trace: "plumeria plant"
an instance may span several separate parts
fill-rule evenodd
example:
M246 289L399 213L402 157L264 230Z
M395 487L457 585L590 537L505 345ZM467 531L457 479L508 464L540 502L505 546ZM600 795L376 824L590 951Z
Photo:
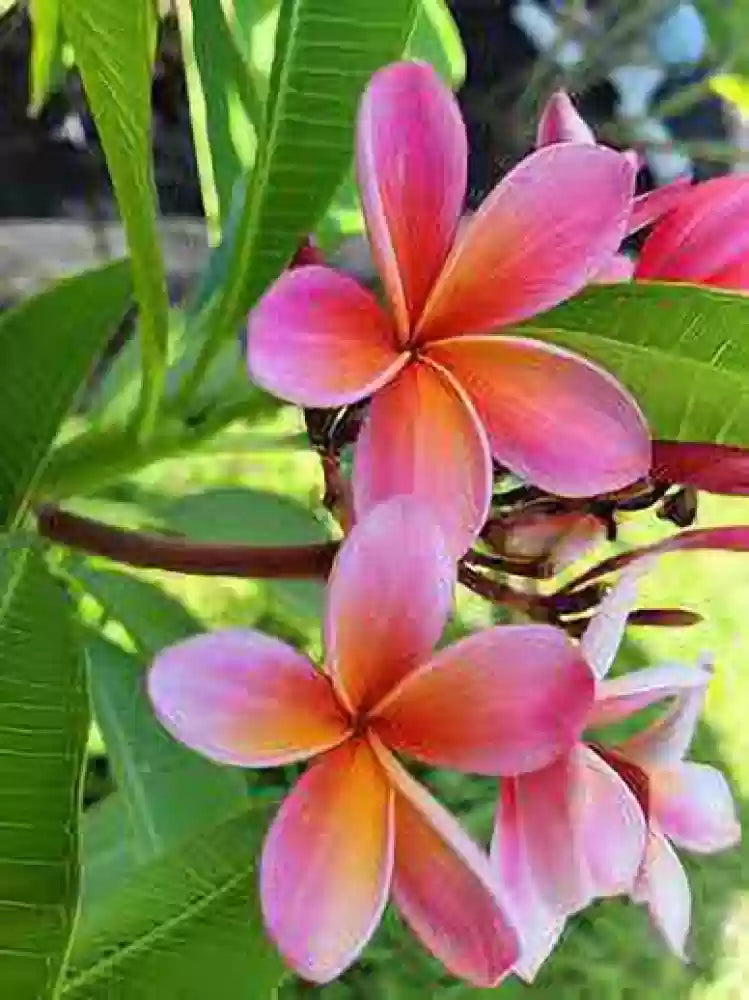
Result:
M740 175L641 191L638 152L600 144L566 93L555 93L527 129L528 150L472 213L466 209L468 137L454 92L462 72L447 8L418 0L280 0L274 34L253 7L176 2L210 250L186 301L170 301L159 240L149 139L154 13L151 1L59 0L51 22L35 16L35 95L45 92L44 55L66 39L102 142L127 241L128 258L61 281L0 315L3 435L0 460L0 990L13 1000L294 997L355 982L358 996L385 996L367 980L379 925L407 950L402 921L445 971L431 995L539 977L565 926L597 899L621 896L642 905L672 952L686 959L692 906L680 851L710 853L736 847L741 829L728 782L716 767L686 757L721 656L629 667L628 635L699 626L686 578L678 606L647 606L637 591L682 550L749 552L749 524L698 526L702 494L749 497L749 229L749 182ZM481 828L444 788L470 789L492 822ZM647 544L631 544L630 522L650 532ZM207 489L200 472L225 466ZM395 997L402 966L391 958Z

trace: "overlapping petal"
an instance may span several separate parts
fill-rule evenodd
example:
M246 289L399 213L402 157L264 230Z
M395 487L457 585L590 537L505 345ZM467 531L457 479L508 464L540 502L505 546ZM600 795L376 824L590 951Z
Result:
M672 950L678 957L685 959L685 948L691 917L691 894L686 874L674 850L658 830L650 830L645 860L632 896L635 901L647 904L652 918Z
M598 686L595 703L588 720L589 727L600 727L627 717L642 709L665 699L680 696L690 691L703 692L707 681L705 671L699 668L670 663L646 668L622 675L614 679L601 681Z
M338 406L361 399L388 382L407 362L407 355L400 353L391 321L381 309L373 295L351 278L329 268L312 265L288 271L282 275L260 301L250 315L248 323L248 364L251 377L265 389L296 404L313 407Z
M628 234L634 233L658 220L677 205L691 188L691 180L687 177L680 177L669 183L638 196L634 200L632 214L629 225Z
M652 813L665 835L678 845L692 851L709 853L726 849L739 842L741 832L731 791L723 775L712 766L686 761L669 769L659 769L652 772L650 778L650 800Z
M455 557L462 556L483 525L489 509L492 478L491 460L485 434L468 399L449 374L428 363L413 363L375 397L356 447L353 479L355 508L360 517L376 505L392 496L410 494L424 502L446 537L451 554Z
M368 743L354 739L321 758L308 769L281 806L267 836L261 862L261 897L265 924L285 960L300 976L322 984L336 977L355 960L379 922L389 894L394 850L393 792Z
M493 878L488 860L455 819L422 787L413 780L392 755L378 742L375 747L395 789L396 839L393 879L393 897L400 911L415 933L452 973L478 986L495 986L510 969L518 956L517 935L503 905L501 889Z
M693 282L740 290L749 289L749 232L745 224L749 203L749 183L743 174L711 179L694 187L680 198L676 206L660 221L644 244L636 269L636 278Z
M172 735L193 749L221 763L258 767L275 766L303 759L343 742L351 726L335 700L330 682L313 668L310 662L281 641L250 630L226 630L194 637L165 649L156 659L148 675L148 692L159 720Z
M373 705L402 677L430 655L442 631L451 604L456 575L455 564L427 506L410 498L397 497L376 506L349 536L339 552L329 581L326 629L326 643L329 671L343 701L352 710L362 711Z
M567 93L562 89L551 95L544 107L537 126L536 146L541 147L562 142L568 142L595 145L596 141L594 133L580 114Z
M608 284L625 282L631 280L634 274L635 266L635 262L624 253L617 253L607 260L602 266L591 278L591 283L596 284Z
M386 744L426 762L481 774L516 774L542 767L576 742L593 699L593 675L574 643L560 630L546 625L502 626L476 633L438 652L428 663L408 675L373 712L373 726Z
M619 748L628 758L648 771L672 767L683 759L690 745L702 710L711 674L709 665L702 663L691 669L694 682L685 684L683 688L677 692L672 705L645 728L628 738Z
M643 417L631 396L611 375L579 356L555 346L523 338L502 336L458 338L429 345L428 355L452 372L471 398L487 430L493 455L519 476L552 493L565 496L587 496L618 489L647 474L651 460L650 437Z
M401 62L383 68L372 77L360 104L357 133L357 171L365 218L374 257L399 329L401 343L406 343L410 332L445 261L453 241L466 188L467 170L467 142L464 124L455 97L429 65L415 62Z
M593 670L597 678L602 679L607 675L615 659L623 638L629 614L634 609L640 577L654 564L655 557L649 560L643 559L621 574L615 585L602 601L591 620L581 638L581 647L587 661Z
M700 490L725 495L749 496L749 450L742 448L703 442L663 441L655 440L653 446L652 477L666 483L675 483L692 486Z
M602 147L564 143L539 149L523 160L500 183L471 218L456 243L428 299L416 330L420 343L455 336L486 333L548 309L579 291L619 246L629 221L634 184L634 170L620 154Z

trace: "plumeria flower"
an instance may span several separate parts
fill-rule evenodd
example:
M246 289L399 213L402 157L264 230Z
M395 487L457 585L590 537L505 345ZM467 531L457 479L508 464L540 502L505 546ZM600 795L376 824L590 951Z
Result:
M618 248L631 214L635 171L623 156L602 147L570 143L537 150L511 171L468 220L459 225L466 187L467 135L454 96L427 64L403 61L380 70L371 80L360 105L356 143L358 179L370 243L385 293L386 306L349 276L319 266L283 273L249 318L248 361L251 377L273 393L305 407L335 407L372 396L366 421L356 446L353 475L354 504L359 516L394 493L414 494L428 501L456 557L463 554L484 523L489 507L492 475L491 456L523 478L556 495L583 496L619 489L647 473L651 451L644 419L632 398L612 377L586 359L554 346L500 330L552 307L580 290Z
M749 496L749 449L703 442L691 442L656 440L653 444L653 458L651 477L655 482L690 486L703 491L723 495Z
M280 641L249 630L229 630L190 639L161 652L149 673L148 690L159 719L177 739L217 762L247 767L271 767L308 759L313 761L281 806L265 840L259 879L265 924L289 966L316 983L330 981L354 961L378 925L389 895L417 936L454 974L482 987L496 984L518 959L517 933L485 856L446 810L406 772L392 752L401 752L423 762L484 774L513 774L546 765L575 742L593 698L593 676L575 644L552 626L503 626L483 631L432 654L451 603L456 567L428 510L412 499L393 498L360 521L340 549L329 583L323 671Z
M673 706L641 732L614 746L582 741L546 768L502 781L492 853L499 878L515 909L523 953L515 971L531 980L559 937L567 917L598 897L626 893L646 905L671 948L682 957L690 921L690 893L686 876L671 844L694 851L713 852L735 845L740 833L731 794L722 775L712 767L684 760L699 716L709 677L708 669L668 664L636 671L611 680L606 679L634 602L637 578L651 563L643 559L629 569L606 599L581 640L583 650L597 677L596 698L586 725L596 729L628 717L661 700L673 698Z

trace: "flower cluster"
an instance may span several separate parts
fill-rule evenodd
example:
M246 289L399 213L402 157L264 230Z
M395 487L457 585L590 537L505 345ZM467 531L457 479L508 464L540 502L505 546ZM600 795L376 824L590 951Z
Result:
M539 576L554 574L614 528L618 510L661 502L674 521L686 502L671 486L747 491L744 453L676 442L652 442L644 418L625 387L584 357L513 332L511 326L570 297L594 280L686 279L743 287L742 257L718 232L746 190L737 182L711 182L694 190L679 184L636 198L637 157L600 146L564 94L551 98L539 126L538 147L505 178L472 217L461 218L466 179L466 135L454 97L423 63L399 63L377 72L362 99L357 132L357 167L365 218L385 300L307 252L269 290L249 318L248 360L252 378L285 399L317 411L357 404L351 503L328 588L323 662L317 666L282 642L250 630L230 630L192 638L160 653L149 674L149 693L159 719L176 738L218 763L257 768L311 761L281 806L267 834L259 871L265 926L289 965L310 981L328 982L355 961L374 931L390 898L414 933L452 973L479 986L492 986L512 971L530 980L552 948L567 918L598 897L625 894L646 904L672 950L683 956L690 917L689 887L673 846L704 852L727 848L740 837L731 796L723 777L711 767L684 761L709 680L710 667L667 664L608 679L642 576L661 550L696 547L749 548L747 529L699 530L597 566L527 613L533 622L489 628L436 651L460 569L490 588L492 567ZM500 779L491 851L482 849L401 763L401 758ZM656 719L621 743L609 738L605 727L657 705ZM625 236L659 219L635 268L618 253ZM494 496L494 477L510 473L525 483ZM608 593L600 581L614 571L620 578Z

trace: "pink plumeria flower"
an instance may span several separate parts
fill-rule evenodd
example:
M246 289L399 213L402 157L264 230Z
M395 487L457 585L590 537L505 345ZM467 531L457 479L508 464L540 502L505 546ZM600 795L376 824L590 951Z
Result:
M596 145L597 141L592 130L579 113L567 93L561 90L554 93L547 102L539 120L536 142L538 148L560 143L578 143ZM679 178L674 181L634 198L628 227L625 235L631 235L659 219L681 200L690 185L689 178ZM635 262L625 254L616 252L604 264L592 279L596 283L611 283L631 280L635 271ZM638 154L631 149L619 154L637 170L639 166Z
M451 604L456 567L427 509L412 499L393 498L360 521L340 549L329 583L323 673L284 643L250 630L229 630L190 639L162 652L149 672L149 692L159 719L176 738L217 762L247 767L270 767L315 758L282 805L267 835L261 862L261 899L266 926L288 964L306 979L329 982L355 960L377 926L390 895L412 930L452 973L482 987L496 984L518 959L517 936L485 856L451 816L403 768L391 751L402 752L423 762L484 774L511 774L546 765L575 741L593 698L593 676L575 644L551 626L508 626L489 629L432 654Z
M708 285L738 291L749 291L749 233L746 222L749 205L749 179L744 175L732 175L709 180L692 187L656 226L643 245L634 273L635 280L677 281Z
M547 768L502 781L492 853L498 876L515 910L523 951L515 970L526 979L532 979L558 939L567 917L598 897L626 893L646 905L671 948L682 957L690 920L690 895L686 876L670 842L689 850L705 852L724 850L737 842L740 832L731 795L723 776L710 766L684 761L701 708L709 677L707 669L668 664L636 671L611 680L606 679L634 602L637 578L651 562L644 559L629 569L603 603L582 639L582 648L598 679L595 701L586 724L594 729L628 717L663 699L675 699L672 708L635 736L613 747L582 741Z
M273 393L305 407L334 407L373 396L356 449L353 476L354 504L359 516L387 497L405 492L428 500L456 557L463 554L480 529L490 507L492 456L523 478L556 495L585 496L621 488L647 473L651 449L643 416L626 390L596 365L559 347L497 331L552 307L577 292L616 250L625 232L631 211L635 171L620 155L602 147L568 143L539 150L521 162L457 231L466 188L467 138L456 100L429 65L403 61L376 72L361 101L356 142L358 179L373 256L384 287L387 308L348 275L312 266L283 274L256 307L249 319L248 361L251 377Z

